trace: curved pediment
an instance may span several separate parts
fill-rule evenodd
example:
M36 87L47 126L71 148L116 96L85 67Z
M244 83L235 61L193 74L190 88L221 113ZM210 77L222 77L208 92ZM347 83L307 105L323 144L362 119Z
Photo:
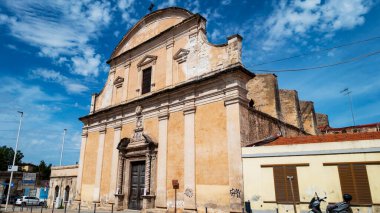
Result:
M173 26L181 22L192 15L192 13L184 9L175 7L165 8L167 9L158 10L147 15L138 22L130 29L117 46L112 54L111 58L114 58L122 53L131 49L150 39Z

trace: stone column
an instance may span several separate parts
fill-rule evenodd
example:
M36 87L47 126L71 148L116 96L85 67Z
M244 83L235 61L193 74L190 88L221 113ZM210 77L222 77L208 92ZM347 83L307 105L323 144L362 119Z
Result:
M241 208L243 207L243 170L242 166L241 143L242 139L241 130L241 124L240 120L241 114L241 107L248 104L248 101L246 97L247 91L243 88L244 82L238 76L234 76L229 79L225 82L227 83L225 91L225 99L227 130L228 165L229 170L230 204L230 212L241 212Z
M156 207L162 208L166 208L167 206L166 201L167 203L167 186L166 182L167 170L167 139L168 131L167 133L169 115L167 106L163 106L160 110L159 119L159 140L158 146L157 179L157 188L156 203Z
M106 128L103 129L98 132L100 133L99 138L98 149L97 154L96 169L95 178L95 182L93 194L93 201L96 202L100 202L100 188L102 171L103 157L104 152L104 148L105 138Z
M124 168L124 163L125 161L121 154L119 154L118 159L118 170L117 179L116 194L120 195L124 193L123 190Z
M122 98L121 100L122 102L127 100L128 96L129 77L129 72L131 63L128 63L124 65L125 69L124 74L124 80L123 85Z
M173 84L173 52L174 42L175 41L171 40L169 42L168 40L166 47L167 51L166 64L166 86L169 86Z
M120 125L115 127L114 128L114 138L112 152L111 171L110 185L109 194L110 200L111 202L115 202L115 198L114 194L117 194L116 185L117 179L118 163L119 155L119 151L117 148L118 145L121 139L121 132L122 126Z
M193 99L185 102L184 117L184 191L184 210L196 210L196 202L195 179L195 129L194 131L195 123L195 108Z
M81 199L81 195L82 177L83 172L84 156L84 152L85 152L88 135L87 130L83 130L81 144L80 153L79 164L77 180L76 187L75 200L80 201Z
M151 164L150 166L151 161L151 157L149 153L146 153L146 157L145 164L146 168L145 169L145 193L147 193L143 195L149 195L150 193L150 184L151 168Z
M117 195L116 202L115 202L117 211L118 210L122 210L123 206L123 201L122 203L124 196L123 197L124 192L123 190L124 174L124 170L125 160L121 154L122 153L118 153L118 160L117 175L116 190L115 194Z

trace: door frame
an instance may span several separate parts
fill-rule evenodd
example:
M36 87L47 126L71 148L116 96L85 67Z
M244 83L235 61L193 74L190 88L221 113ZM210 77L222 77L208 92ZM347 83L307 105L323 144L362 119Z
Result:
M141 205L140 203L138 204L142 207L141 208L135 209L130 207L130 198L132 194L131 192L132 176L132 170L133 164L143 164L146 168L146 161L144 160L134 160L129 162L129 173L128 190L129 188L128 193L127 201L128 199L127 209L136 210L141 210L143 208L142 203L143 202L142 199L138 202L141 202ZM144 173L144 189L145 187L145 179L146 173ZM145 172L145 168L144 169Z

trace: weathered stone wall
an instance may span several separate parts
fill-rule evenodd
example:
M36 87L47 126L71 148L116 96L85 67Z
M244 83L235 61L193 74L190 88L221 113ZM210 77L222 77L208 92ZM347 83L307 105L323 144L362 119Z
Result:
M301 123L301 116L299 102L298 96L298 92L295 90L285 90L281 89L280 91L279 89L280 102L283 121L299 128L303 128L302 124Z
M49 182L50 187L48 197L47 203L51 208L53 205L53 201L58 202L63 206L66 193L68 193L67 196L67 207L70 208L73 206L74 202L76 187L78 171L78 165L71 165L67 166L60 166L52 167L51 169L50 184ZM58 197L55 197L56 189L58 189L57 193ZM65 190L68 189L68 191ZM59 197L59 201L58 200Z
M256 142L261 141L271 136L280 134L283 136L289 136L306 135L307 133L300 129L294 126L281 121L267 114L257 110L249 108L248 115L249 125L250 127L249 132L246 132L247 136L243 138L249 139L242 141L242 147Z
M317 113L316 112L317 126L317 127L324 126L329 126L329 121L328 116L327 114Z
M310 134L315 135L317 134L317 127L316 116L314 108L314 103L310 101L300 101L300 107L302 119L302 124L303 128L306 132Z
M118 46L109 61L110 69L108 78L102 90L92 98L90 112L92 113L136 99L186 82L198 79L203 75L209 73L230 67L237 64L241 64L242 37L239 35L233 35L227 38L228 42L226 44L218 45L211 44L207 39L205 28L206 20L198 15L193 15L182 22L178 23L179 17L164 18L162 14L154 18L149 18L150 22L155 19L154 23L147 23L139 22L126 36ZM142 94L142 70L152 67L151 82L151 91L146 94ZM177 11L181 15L182 19L190 14ZM147 38L151 38L154 34L154 38L141 43L141 39ZM171 14L174 11L167 11ZM142 36L145 32L148 35ZM135 32L137 28L141 28Z
M253 99L254 103L256 109L272 116L279 119L281 118L281 111L279 94L278 87L277 76L273 74L258 74L247 83L248 96L247 94L248 99Z

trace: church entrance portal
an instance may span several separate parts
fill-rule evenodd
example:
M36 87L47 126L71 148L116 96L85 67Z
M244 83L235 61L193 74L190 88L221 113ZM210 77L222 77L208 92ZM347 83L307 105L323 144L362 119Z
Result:
M142 161L138 162L133 162L131 165L131 175L130 188L129 207L127 208L131 209L138 210L142 209L142 200L143 200L142 196L144 195L145 181L145 161Z

